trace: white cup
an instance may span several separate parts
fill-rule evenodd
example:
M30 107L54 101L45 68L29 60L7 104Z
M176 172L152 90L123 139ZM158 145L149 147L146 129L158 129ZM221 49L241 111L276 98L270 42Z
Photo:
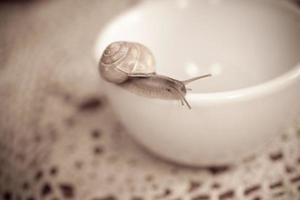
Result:
M151 151L166 159L189 165L222 165L236 162L261 148L288 127L294 124L300 113L300 9L287 1L275 0L255 0L251 1L229 0L177 0L165 0L144 2L111 21L105 29L101 31L96 48L96 56L98 61L106 45L115 41L132 41L142 43L152 51L156 59L156 68L158 73L181 80L208 73L213 73L213 77L201 80L190 85L193 91L188 93L187 98L192 107L192 111L182 106L180 102L146 98L135 95L113 84L103 81L106 92L115 112L130 134L141 144Z

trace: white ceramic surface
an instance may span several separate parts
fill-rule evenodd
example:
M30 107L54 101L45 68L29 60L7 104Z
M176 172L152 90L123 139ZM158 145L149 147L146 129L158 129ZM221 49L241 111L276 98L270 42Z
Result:
M180 102L149 99L135 95L112 84L103 81L108 96L116 113L131 135L143 145L160 156L174 161L191 165L215 165L235 162L267 144L273 137L283 131L288 125L292 125L300 114L300 12L287 1L275 0L255 0L251 1L229 0L205 0L201 1L193 0L166 0L145 2L115 19L102 31L96 46L96 56L98 61L104 49L110 42L123 40L139 42L149 47L152 51L156 59L158 73L166 75L179 79L184 79L210 72L214 77L191 84L193 91L187 95L187 99L193 107L191 111L181 106Z

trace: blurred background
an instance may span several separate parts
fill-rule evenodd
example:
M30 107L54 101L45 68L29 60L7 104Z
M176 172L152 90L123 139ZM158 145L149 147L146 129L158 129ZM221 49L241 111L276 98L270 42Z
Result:
M28 1L24 0L12 1L0 1L0 199L8 200L12 199L32 200L47 199L52 200L73 199L102 200L129 199L133 200L152 199L167 199L178 200L182 199L203 200L217 199L221 200L238 199L266 200L275 199L298 200L300 196L300 133L294 131L281 135L263 152L248 158L238 166L217 166L193 168L178 165L164 161L146 152L128 137L125 130L114 115L102 90L94 54L94 46L100 31L107 22L120 13L142 2L138 0L92 0L88 1L74 0L42 0Z

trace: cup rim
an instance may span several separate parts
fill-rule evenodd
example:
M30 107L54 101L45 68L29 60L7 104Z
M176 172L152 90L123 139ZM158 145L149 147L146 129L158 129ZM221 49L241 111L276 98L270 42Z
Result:
M267 95L275 92L285 88L294 83L300 78L300 62L294 68L281 75L262 83L252 86L239 89L226 91L222 92L196 93L191 93L187 94L187 99L194 103L209 103L226 102L230 102L240 100L247 100L249 99Z

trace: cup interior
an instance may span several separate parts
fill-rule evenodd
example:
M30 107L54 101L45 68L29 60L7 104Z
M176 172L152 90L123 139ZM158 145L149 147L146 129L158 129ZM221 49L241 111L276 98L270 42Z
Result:
M110 42L117 41L133 41L142 43L151 49L156 59L156 68L158 73L166 75L182 80L206 73L212 73L213 77L193 83L192 87L194 93L205 93L235 90L253 86L270 80L287 72L292 69L299 63L300 53L300 10L290 3L277 0L254 0L250 1L230 0L176 0L166 0L162 1L151 1L140 5L111 23L101 35L97 48L97 58Z

